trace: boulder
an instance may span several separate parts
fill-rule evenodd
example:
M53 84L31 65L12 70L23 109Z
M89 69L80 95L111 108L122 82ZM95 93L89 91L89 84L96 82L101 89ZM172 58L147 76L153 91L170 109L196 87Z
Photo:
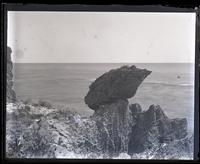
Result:
M6 86L7 84L6 91L6 99L8 100L5 100L9 103L15 102L16 100L16 95L14 90L13 89L13 74L12 72L13 66L11 58L11 55L12 51L10 47L7 47L7 82Z
M116 69L113 69L108 72L103 74L103 75L98 78L90 85L88 94L85 97L85 102L91 109L96 110L98 109L100 105L109 104L110 104L117 101L118 100L125 100L134 96L139 86L142 82L142 81L152 72L146 69L141 69L137 68L133 65L131 66L124 66L120 68Z

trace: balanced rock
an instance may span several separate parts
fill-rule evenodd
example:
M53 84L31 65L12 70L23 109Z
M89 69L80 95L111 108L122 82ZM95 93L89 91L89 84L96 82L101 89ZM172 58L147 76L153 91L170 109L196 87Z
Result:
M14 90L13 89L13 74L12 72L13 66L11 58L11 55L12 51L10 47L7 47L7 87L6 94L7 102L10 102L8 103L16 101L16 95Z
M142 82L151 72L151 71L145 69L141 69L137 68L133 65L134 66L124 66L120 68L116 69L113 69L106 73L105 73L94 81L89 87L89 91L85 98L85 102L90 108L94 110L98 109L100 105L109 104L117 101L118 100L125 100L132 97L136 94L137 89Z
M101 153L106 154L110 157L117 156L121 153L125 152L131 155L138 153L144 152L162 144L170 144L175 141L182 139L187 136L187 121L185 118L181 119L171 119L167 117L159 105L151 105L147 111L142 111L140 104L129 104L127 99L133 97L136 93L139 86L142 82L151 72L145 69L139 69L134 66L123 66L123 67L116 69L111 70L98 78L90 85L88 93L85 98L85 102L90 108L94 110L94 114L91 117L95 124L95 128L97 131L97 144L98 149Z

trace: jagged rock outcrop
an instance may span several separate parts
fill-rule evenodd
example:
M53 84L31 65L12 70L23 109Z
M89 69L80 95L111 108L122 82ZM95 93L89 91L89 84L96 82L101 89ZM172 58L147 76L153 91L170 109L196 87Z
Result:
M90 85L88 94L87 94L85 98L85 102L91 109L96 110L102 105L106 104L110 104L117 101L118 100L125 100L132 97L136 94L137 89L142 82L151 72L151 71L145 69L141 69L137 68L133 65L134 66L124 66L118 69L113 69L99 77Z
M98 132L98 144L101 145L101 152L110 156L116 156L120 154L125 152L131 155L135 153L140 153L158 146L164 143L169 144L175 141L186 137L187 133L187 121L185 118L181 119L171 119L166 116L163 111L159 105L151 105L147 111L142 111L140 104L129 104L127 99L135 95L138 87L142 82L151 72L145 69L139 69L134 66L124 66L118 69L114 69L104 74L98 78L90 85L88 93L85 98L85 102L89 107L95 111L92 117L92 120L95 121Z
M131 105L131 111L134 119L133 121L137 123L133 126L132 125L132 130L129 137L130 138L129 143L129 154L138 153L142 152L147 149L150 149L156 145L173 142L175 140L181 139L187 136L187 121L185 118L181 119L171 119L166 116L163 111L159 105L151 105L147 111L141 112L140 108L137 103L136 105ZM135 107L135 109L132 108Z
M13 66L11 58L11 55L12 51L10 47L7 47L7 83L6 98L8 103L15 102L16 100L16 95L14 90L13 89L13 74L12 72Z

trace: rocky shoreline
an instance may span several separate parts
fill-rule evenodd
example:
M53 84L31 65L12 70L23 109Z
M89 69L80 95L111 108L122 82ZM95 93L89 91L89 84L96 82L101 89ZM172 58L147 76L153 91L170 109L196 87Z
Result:
M70 111L66 109L57 109L53 107L49 108L44 106L27 103L21 102L11 103L7 104L7 114L6 137L6 153L8 158L66 158L111 159L189 159L193 159L193 135L191 136L187 135L181 139L175 138L174 140L164 141L160 142L160 132L158 130L160 125L153 125L144 131L146 133L141 132L140 123L135 124L131 121L133 117L126 121L126 125L122 124L121 117L116 117L116 114L112 114L115 118L111 120L115 122L115 125L111 125L110 122L111 117L110 112L103 113L104 117L97 115L86 118L81 117L78 113ZM169 137L173 137L177 135L175 129ZM149 110L143 111L139 114L145 114ZM169 122L167 129L171 126ZM125 129L119 129L119 127L123 127ZM152 112L153 115L158 112ZM131 116L130 112L127 116ZM135 133L135 131L140 132L141 133ZM169 135L165 137L168 139ZM184 135L186 134L182 133L180 134Z
M6 135L6 153L9 158L85 158L100 159L104 158L131 159L193 159L193 136L188 136L187 123L186 118L178 118L172 119L168 118L163 109L158 105L152 105L146 110L142 110L140 104L129 104L128 99L135 95L140 85L147 76L151 74L150 70L136 68L134 65L130 66L124 66L120 68L111 70L98 78L89 86L89 91L84 99L86 104L95 112L91 117L83 118L77 113L64 109L56 109L50 103L43 101L39 101L38 103L24 102L16 99L16 95L13 90L12 75L11 49L8 47L7 83L7 118Z

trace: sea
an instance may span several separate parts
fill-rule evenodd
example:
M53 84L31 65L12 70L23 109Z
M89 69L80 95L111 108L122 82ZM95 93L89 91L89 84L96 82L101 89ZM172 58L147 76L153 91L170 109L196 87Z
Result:
M89 85L97 78L111 69L118 68L124 65L134 65L139 68L151 70L152 72L143 82L138 88L135 96L129 99L129 103L139 103L142 107L143 110L148 110L149 106L153 104L159 104L169 118L187 118L189 132L193 132L194 126L194 64L184 63L125 63L61 63L36 63L15 63L13 68L14 80L14 89L19 100L31 100L36 103L39 100L44 100L49 102L57 108L66 108L77 112L83 116L88 116L92 115L94 111L92 110L85 104L84 99L89 89Z

